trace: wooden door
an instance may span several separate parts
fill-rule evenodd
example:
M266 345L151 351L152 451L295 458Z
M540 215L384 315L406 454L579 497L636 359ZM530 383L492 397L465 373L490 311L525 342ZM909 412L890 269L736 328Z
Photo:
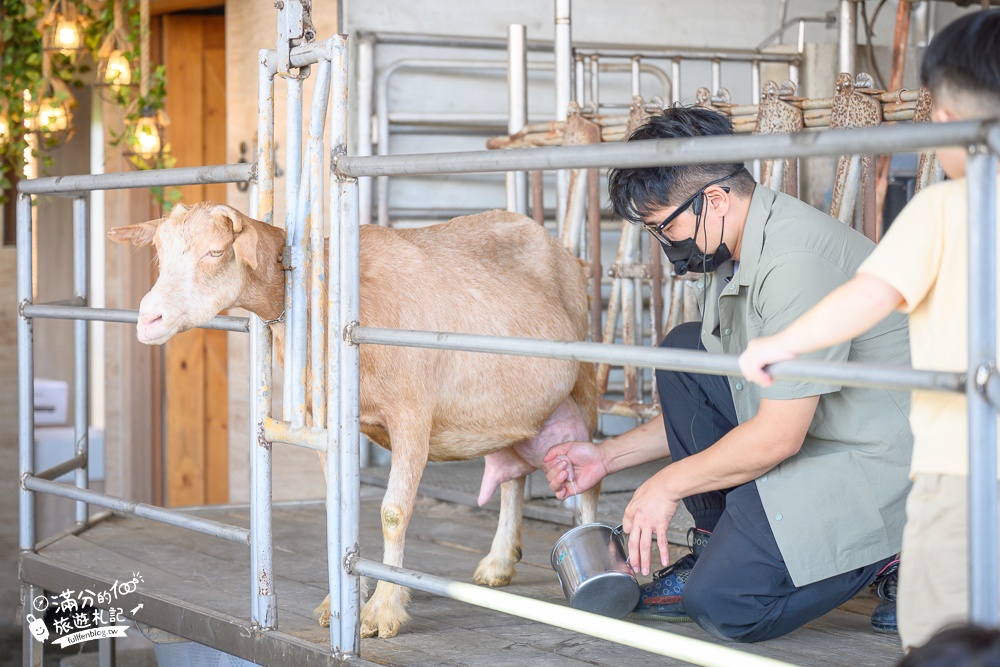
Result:
M222 331L193 330L173 337L166 345L164 366L165 382L164 431L164 502L169 506L223 503L228 501L228 418L227 333ZM226 162L225 139L225 24L223 15L169 14L162 17L162 49L168 92L166 110L170 118L166 138L177 167L222 164ZM196 185L180 188L183 202L191 204L206 200L224 203L226 199L225 185Z

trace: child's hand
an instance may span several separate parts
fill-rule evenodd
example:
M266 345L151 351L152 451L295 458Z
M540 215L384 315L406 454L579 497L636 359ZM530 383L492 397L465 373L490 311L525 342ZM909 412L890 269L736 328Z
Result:
M774 381L773 377L764 370L765 366L782 361L794 358L795 355L788 351L777 341L775 336L753 339L739 358L740 370L745 378L762 386L770 386Z

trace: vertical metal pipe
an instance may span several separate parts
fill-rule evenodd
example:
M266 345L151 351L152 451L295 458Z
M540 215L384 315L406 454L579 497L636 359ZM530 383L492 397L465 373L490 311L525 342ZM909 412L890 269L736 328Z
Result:
M377 139L377 155L389 155L389 137L390 125L388 117L388 98L389 92L387 82L383 81L380 79L376 84L376 115L378 123ZM378 185L376 194L377 202L377 224L388 227L389 223L388 207L389 203L388 195L389 181L388 176L379 176L377 181Z
M998 532L997 414L986 398L984 388L989 376L996 371L997 357L996 283L997 269L996 195L997 159L985 146L972 146L967 165L969 208L969 356L967 387L969 430L969 563L970 619L972 623L986 627L996 627L1000 618L1000 567L1000 546Z
M797 46L797 53L801 55L804 51L805 37L805 28L806 24L805 20L800 20L798 23Z
M716 93L722 88L721 79L721 61L718 59L711 60L712 94Z
M313 269L308 261L310 237L313 225L313 202L321 196L315 189L315 180L322 179L323 145L323 136L329 97L329 62L321 59L317 65L318 73L312 99L307 153L302 170L304 174L299 188L296 209L294 233L289 234L288 244L291 248L292 272L292 286L291 299L286 302L286 343L288 338L294 336L291 347L292 357L285 362L286 371L291 366L292 425L297 428L305 425L307 376L306 367L308 319L307 315L308 283ZM297 111L299 125L302 121L302 108ZM301 95L298 100L300 107L302 103ZM301 125L298 131L301 136Z
M357 137L355 155L372 155L372 135L375 65L374 61L375 39L373 35L365 35L358 40L357 61L357 88L356 92L357 118ZM372 220L372 177L361 177L359 181L359 212L361 224L370 224Z
M555 32L554 45L556 86L555 117L556 121L565 121L571 96L572 76L571 9L571 0L555 0ZM569 170L557 170L556 188L557 230L560 234L566 213L569 188Z
M89 418L89 377L88 366L89 356L88 321L76 320L74 324L74 411L75 455L84 457L83 465L75 471L75 483L78 488L89 488L88 472ZM87 196L73 199L74 296L81 300L80 305L89 306L88 291L89 261L89 218ZM83 524L88 520L88 505L83 502L76 502L76 523Z
M270 328L257 317L250 317L250 350L251 380L254 391L250 404L251 455L250 459L251 551L251 619L254 626L263 629L273 629L277 623L277 606L274 587L271 502L271 443L265 439L263 421L271 413L271 395L272 369ZM266 224L273 224L274 176L273 142L274 138L274 83L270 63L277 56L275 51L259 50L258 88L257 218Z
M527 123L527 63L526 26L519 24L510 24L508 28L508 134L514 134L522 130ZM527 215L527 171L518 171L506 173L506 186L507 210Z
M530 171L531 179L532 207L532 217L538 224L543 225L545 221L544 204L543 172L539 170Z
M18 416L19 478L23 481L24 477L33 473L34 436L33 365L33 321L20 313L17 322L18 368ZM19 194L16 206L17 246L17 295L19 310L33 301L32 230L32 208L30 196ZM21 551L32 551L35 543L34 505L34 494L21 485L19 492L19 547Z
M641 56L633 56L631 63L631 93L632 97L641 96Z
M799 85L799 66L794 64L789 64L789 79L798 89Z
M330 278L329 283L327 392L329 421L327 459L327 536L331 618L330 623L331 644L334 655L357 654L360 641L359 613L360 609L359 579L348 574L345 560L348 549L356 550L359 527L360 490L355 511L350 511L354 477L359 477L359 437L351 438L350 432L358 433L357 383L350 383L351 370L344 367L354 364L347 339L347 321L357 321L358 317L344 321L345 311L357 311L358 303L358 191L354 179L337 175L335 171L331 176ZM331 150L335 158L346 153L346 141L348 85L346 43L342 42L332 52L332 102L330 122ZM345 411L345 404L352 400L353 408Z
M116 645L116 641L114 637L98 638L98 662L98 667L115 667L117 663Z
M301 427L304 423L302 410L296 410L300 397L295 389L303 366L303 360L297 360L293 342L303 334L300 323L295 316L295 307L298 302L294 297L297 281L301 280L303 272L300 259L297 255L295 239L300 235L303 222L299 215L299 195L301 183L303 101L303 79L286 77L286 129L287 161L285 187L285 210L286 250L291 260L292 271L284 271L285 285L285 306L292 311L285 314L284 365L282 412L284 419L292 421L293 426Z
M592 342L602 342L602 294L601 227L600 192L599 181L600 175L598 169L587 169L587 182L588 200L587 204L588 224L588 251L590 263L590 334Z
M22 664L26 667L43 667L44 649L44 643L36 641L30 631L28 622L25 618L22 622ZM32 601L39 596L44 596L45 592L41 587L25 584L21 584L21 591L25 615L33 610Z
M671 95L670 104L673 105L679 102L681 97L681 62L680 58L674 58L671 63Z
M599 114L600 106L599 62L599 58L596 54L590 57L590 99L593 103L594 107L594 112Z
M334 171L337 157L344 154L344 147L338 140L337 120L339 116L338 100L342 84L336 80L333 89L333 105L331 117L331 146L332 162L330 210L330 226L328 250L329 265L327 327L327 408L328 420L326 466L326 521L330 612L329 627L331 647L335 656L341 654L344 641L341 624L342 612L340 605L342 591L345 586L342 558L342 524L346 519L340 512L342 489L340 464L342 443L340 438L341 370L341 354L343 330L340 325L340 316L342 296L340 237L344 225L340 176ZM339 67L334 67L334 76L340 76Z
M857 11L856 0L838 0L838 72L855 74L855 57L857 37Z
M339 426L340 452L339 470L342 476L340 510L343 519L341 525L341 562L360 553L360 347L350 341L347 331L359 322L359 281L360 245L357 212L357 190L353 179L340 182L342 218L340 245L342 255L340 280L342 284L340 318L344 335L340 337L340 378L341 394ZM341 633L344 652L356 655L359 647L360 577L349 575L343 566L344 584L341 589Z
M323 371L326 360L326 287L325 244L326 228L324 214L324 168L327 162L323 139L330 89L331 65L329 60L319 60L314 98L319 95L322 100L321 105L314 104L310 119L309 148L309 186L310 208L309 240L306 265L310 268L310 286L309 290L311 307L310 324L312 384L311 405L314 426L326 427L326 377ZM321 113L317 114L317 106L322 106Z
M761 79L760 61L754 60L751 64L751 84L752 104L760 104L761 84L760 77Z
M586 79L585 73L586 71L585 56L575 56L574 61L574 77L575 91L574 98L581 104L586 98L586 93L585 89Z

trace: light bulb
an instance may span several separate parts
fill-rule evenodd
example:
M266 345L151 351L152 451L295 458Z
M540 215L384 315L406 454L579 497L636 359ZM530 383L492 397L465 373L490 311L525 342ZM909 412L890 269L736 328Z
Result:
M133 149L134 152L144 158L151 158L160 152L161 148L159 133L154 118L150 117L142 117L137 122L135 128L135 143Z
M54 98L46 98L40 103L39 107L36 128L42 132L49 133L62 131L67 129L68 125L68 118L65 110L61 104Z
M113 50L110 55L107 62L104 78L105 83L112 86L125 86L131 84L131 69L128 61L120 50Z
M56 25L54 37L54 46L63 51L71 51L79 49L82 41L80 30L76 22L60 17Z

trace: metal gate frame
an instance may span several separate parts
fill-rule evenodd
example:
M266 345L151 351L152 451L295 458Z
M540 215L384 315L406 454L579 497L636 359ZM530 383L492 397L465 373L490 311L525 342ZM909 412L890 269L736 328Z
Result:
M362 157L347 155L347 37L339 35L291 49L285 60L280 50L260 50L258 129L260 139L255 173L245 164L114 174L33 179L19 184L17 223L20 550L27 554L36 550L33 516L34 493L41 492L76 500L77 523L86 527L89 504L168 523L251 546L251 627L262 632L278 627L271 542L271 441L283 441L326 452L328 557L331 598L331 649L333 657L347 662L359 659L359 576L369 576L704 665L736 660L749 666L786 664L673 634L367 560L360 556L359 354L360 344L398 345L611 363L738 376L736 357L689 351L363 327L359 324L359 237L358 178L368 176L700 164L724 161L840 155L863 150L881 153L951 146L969 146L970 337L968 374L846 363L791 361L774 366L776 378L836 382L843 385L967 392L970 434L971 613L972 621L995 627L998 619L998 581L996 409L1000 403L1000 379L996 371L996 173L1000 123L991 121L839 131L813 134L721 137L495 151ZM90 491L87 487L87 320L136 323L137 312L87 308L87 192L93 190L251 181L255 188L253 217L272 224L273 202L274 76L317 64L318 81L308 147L308 187L302 185L290 196L289 262L297 268L286 293L292 355L286 359L286 379L305 364L306 281L311 276L314 381L311 394L314 410L326 411L313 427L304 426L306 386L293 382L290 422L271 418L271 358L270 331L259 318L216 318L206 327L251 333L252 405L251 526L248 530ZM33 318L75 319L75 457L42 472L33 470ZM55 194L74 197L74 295L70 305L32 303L32 195ZM332 90L330 227L323 222L323 120L326 94ZM301 86L289 84L290 130L301 133ZM310 251L326 230L330 239L330 280L322 274L322 254ZM25 627L25 665L40 660L40 648ZM69 470L76 473L74 486L51 481ZM32 582L23 583L27 601L38 592Z

